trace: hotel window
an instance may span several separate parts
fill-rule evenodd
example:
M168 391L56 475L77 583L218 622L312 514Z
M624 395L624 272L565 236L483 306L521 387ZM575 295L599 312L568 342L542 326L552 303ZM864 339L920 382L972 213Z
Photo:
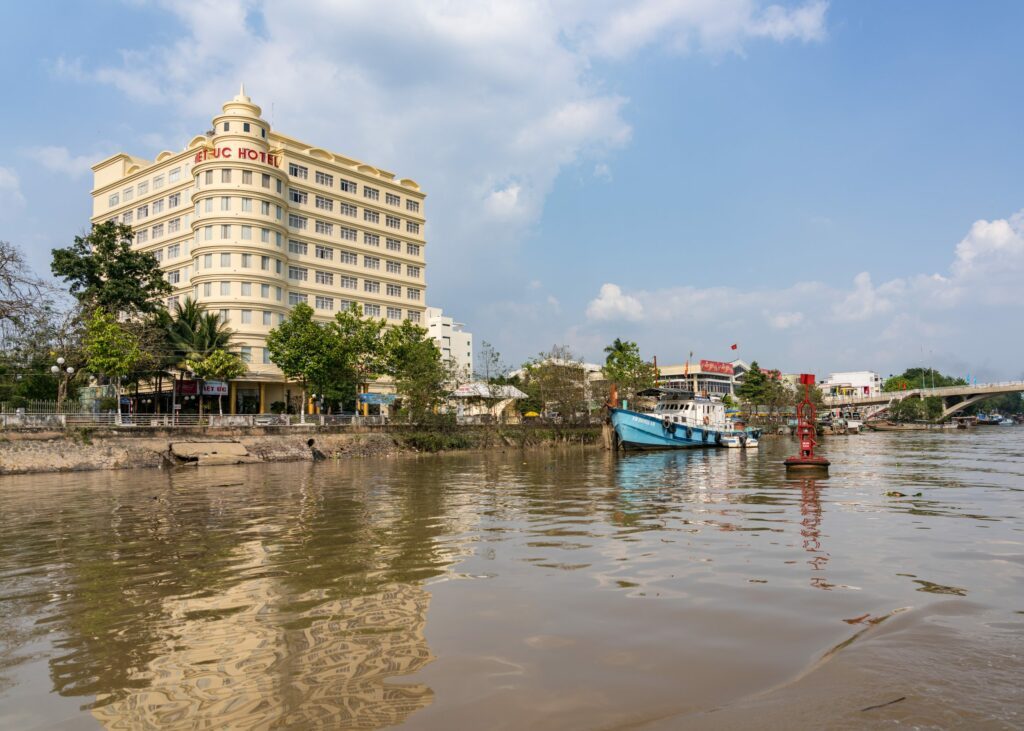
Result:
M282 246L283 240L282 234L279 232L275 232L275 245L279 248Z
M270 203L265 201L261 201L260 212L262 215L269 216L271 213L270 207Z
M357 310L357 314L361 314L361 310L356 303L350 300L344 299L340 299L338 303L340 311L346 311L356 305Z
M173 193L168 198L168 208L175 208L179 206L181 201L181 193Z
M377 257L372 257L364 256L364 268L376 270L380 270L380 259Z
M356 241L357 239L357 230L345 227L340 227L339 233L341 239L345 240Z
M275 273L280 274L282 273L282 264L281 260L277 259L274 260L275 264Z
M401 274L401 263L390 260L386 262L386 272L394 274Z
M223 131L226 132L230 131L230 123L228 122L224 122L223 125Z
M401 241L391 238L386 238L386 247L388 251L402 252L402 246Z
M354 290L357 289L357 280L355 277L342 275L339 283L341 288L346 289L350 289Z
M154 190L161 189L164 185L164 177L161 175L155 177L153 181L153 186Z
M380 241L379 235L364 232L363 240L364 244L375 247L379 247Z
M167 280L170 284L179 284L181 276L180 274L180 270L176 270L168 272L166 276Z
M163 249L158 249L152 252L152 253L157 262L162 262L164 257Z
M315 246L315 254L316 258L327 260L333 260L333 255L334 251L333 248L318 244Z
M401 221L398 217L387 215L385 218L386 226L391 228L400 229L401 225Z
M293 163L289 163L288 172L290 176L303 179L308 179L308 168Z
M124 202L126 203L132 200L134 196L134 188L127 188L123 190L122 197Z
M152 202L152 214L155 215L162 213L164 206L164 199L159 199Z
M293 203L302 204L306 204L308 201L308 193L294 188L289 188L289 198Z
M252 310L244 309L241 312L241 324L251 324L252 320ZM243 286L243 295L244 293L244 284Z
M203 268L208 269L212 268L213 264L213 254L205 254L203 258Z
M204 240L212 240L212 232L213 226L204 226Z
M147 194L149 189L148 182L140 182L137 186L137 191L138 195L143 196L141 195Z
M167 301L167 305L169 309L173 309L177 307L179 300L178 295L168 297Z
M175 218L167 221L167 229L168 233L176 233L180 231L181 218Z
M380 282L375 281L371 280L364 280L364 291L368 293L380 293Z
M119 193L114 193L109 196L108 201L108 206L113 207L119 204Z
M339 180L340 189L345 192L356 194L357 190L357 185L355 182L344 179Z
M231 206L230 205L230 197L226 196L222 196L220 199L220 211L230 211Z
M250 123L246 122L243 122L243 132L250 132L251 130Z
M306 294L302 294L294 292L289 292L288 297L288 305L294 306L300 303L308 303L308 297Z
M315 274L315 282L318 284L328 285L333 286L334 282L334 277L333 273L320 271L318 270Z
M252 227L244 224L241 228L241 240L252 240Z
M218 311L221 322L225 323L229 323L230 311L227 309L221 309Z
M265 228L261 228L260 237L260 241L263 243L270 243L270 230Z
M270 189L271 176L265 173L261 175L261 181L262 187Z
M262 348L262 364L271 364L270 352L268 348ZM265 129L262 129L263 134L264 138L266 133Z
M251 268L252 262L252 255L248 253L242 253L241 256L241 264L242 268Z
M421 271L419 266L407 265L407 276L414 278L419 278Z
M149 208L148 204L138 207L136 212L139 219L146 218L149 214Z
M407 254L413 256L420 256L420 245L416 244L407 244Z
M280 194L282 192L282 188L283 184L281 179L275 178L276 184L276 192Z
M288 275L289 279L300 281L308 281L308 271L306 268L293 266L289 266L288 271Z
M407 315L407 319L411 322L416 323L420 322L421 316L420 312L416 311L408 311Z
M269 271L270 267L270 256L261 256L261 270Z
M339 259L340 263L344 264L353 265L357 265L357 254L343 250L339 251Z
M354 205L348 203L342 202L339 207L340 214L353 217L357 216L357 207Z
M242 212L252 212L252 199L243 197L241 200L241 208Z
M252 292L252 286L251 282L242 282L241 285L241 296L251 296Z
M377 212L366 209L364 209L364 220L368 222L375 223L379 223L379 213Z
M133 220L133 211L127 211L122 214L122 224L131 224Z
M171 245L167 247L167 256L169 259L176 258L180 256L180 245L176 243Z
M420 300L420 296L421 292L419 289L407 288L407 295L408 299L417 301Z
M298 216L294 214L289 214L289 218L288 223L290 227L303 230L307 228L308 220L304 217Z
M203 297L210 297L212 293L212 283L208 282L203 284Z
M270 284L261 284L260 296L265 299L270 299Z
M373 200L379 200L379 190L374 188L364 186L363 194L365 198Z
M265 326L272 326L272 313L269 311L262 311L262 324Z
M294 254L305 255L308 253L308 246L306 243L293 240L289 240L288 247L289 252Z
M389 205L400 206L401 204L401 200L399 196L391 193L386 193L385 196L386 203Z
M204 184L209 185L213 183L213 170L205 171L204 178Z
M420 230L420 224L409 221L406 222L406 228L407 232L414 234L419 234Z
M281 220L282 218L282 208L280 205L276 205L278 206L275 206L275 216L276 220Z
M240 357L243 362L247 364L252 362L252 346L245 345L240 347ZM243 319L245 314L243 310ZM250 314L250 322L251 320L251 311Z
M327 310L332 311L334 308L334 301L332 297L316 296L315 301L316 309Z
M318 184L324 185L329 187L333 187L333 176L329 174L324 173L320 171L316 171L315 176L315 182Z
M282 288L278 285L275 289L275 298L278 302L282 300ZM283 321L283 317L279 316L279 322Z
M363 304L363 314L368 317L379 317L381 311L379 305L371 304Z
M213 198L208 198L204 200L204 212L209 213L213 212Z
M333 202L332 200L319 195L315 196L315 208L328 211L333 211Z
M198 173L196 173L194 177L194 185L196 189L200 188L200 177Z
M230 296L230 282L226 281L222 281L220 284L220 296Z
M181 168L174 168L169 171L168 176L168 183L174 183L179 181L181 176Z
M221 225L221 239L231 239L231 225Z
M316 233L328 235L333 235L333 225L316 219L315 225L315 229Z
M220 253L220 267L231 267L231 253Z
M388 296L399 297L401 296L401 287L397 285L389 284L386 287L386 292Z
M242 173L242 183L252 185L252 171L244 170Z
M148 230L141 230L136 233L136 243L142 243L148 241Z
M412 199L406 199L406 207L408 211L415 212L419 212L420 208L420 205L418 201L410 200Z
M232 172L231 169L221 169L221 183L231 183Z
M391 307L387 307L387 318L389 319L400 320L402 316L402 310L399 308Z

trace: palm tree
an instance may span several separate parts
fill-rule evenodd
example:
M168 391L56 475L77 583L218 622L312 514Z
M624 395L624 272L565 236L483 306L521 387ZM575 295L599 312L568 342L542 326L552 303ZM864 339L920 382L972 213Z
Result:
M629 352L631 343L622 341L620 338L616 338L611 345L605 347L603 352L607 353L606 364L610 365L617 360Z
M205 311L203 307L190 298L186 298L183 303L178 303L165 324L176 365L187 359L200 360L219 350L228 350L235 333L227 326L218 313Z

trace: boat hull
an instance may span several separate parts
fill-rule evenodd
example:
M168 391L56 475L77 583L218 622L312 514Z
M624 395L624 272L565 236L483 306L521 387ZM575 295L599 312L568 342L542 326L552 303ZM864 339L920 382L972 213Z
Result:
M646 450L711 447L723 446L722 439L731 432L706 428L690 427L680 424L673 424L667 429L661 418L648 414L612 408L609 414L620 447L629 450Z

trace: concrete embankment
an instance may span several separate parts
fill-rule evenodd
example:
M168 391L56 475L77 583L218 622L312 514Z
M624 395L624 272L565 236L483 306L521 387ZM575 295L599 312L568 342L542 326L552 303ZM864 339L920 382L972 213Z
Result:
M591 445L599 443L600 427L547 429L523 427L467 427L432 430L409 427L347 429L307 427L265 427L210 429L154 429L140 430L94 429L59 431L5 431L0 434L0 474L17 474L115 469L172 467L331 459L477 449L510 449L554 445Z

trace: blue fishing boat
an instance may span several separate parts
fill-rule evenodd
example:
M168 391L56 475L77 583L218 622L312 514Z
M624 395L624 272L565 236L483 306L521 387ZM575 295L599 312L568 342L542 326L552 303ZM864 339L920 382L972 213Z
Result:
M663 390L654 412L641 412L618 408L608 407L617 446L627 450L715 447L756 447L758 434L755 430L736 429L726 416L724 405L716 399L693 397L687 392Z

